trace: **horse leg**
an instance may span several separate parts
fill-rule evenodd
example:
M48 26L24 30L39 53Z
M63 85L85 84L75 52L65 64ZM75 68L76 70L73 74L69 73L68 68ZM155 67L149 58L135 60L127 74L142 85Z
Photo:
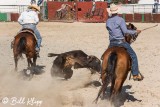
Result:
M33 65L31 59L29 58L27 58L28 66L28 68L32 66Z
M112 79L110 91L110 97L111 99L111 95L112 95L115 83L115 79Z
M18 57L16 56L14 56L15 66L15 71L17 71L18 59Z
M112 91L110 99L112 103L114 101L116 97L120 92L122 87L123 82L124 81L120 79L116 79L115 82L114 86L112 87L114 87Z
M106 98L106 94L107 86L109 85L106 85L103 90L102 97L102 99L105 99Z
M33 58L33 66L36 66L37 55L36 57L36 54Z

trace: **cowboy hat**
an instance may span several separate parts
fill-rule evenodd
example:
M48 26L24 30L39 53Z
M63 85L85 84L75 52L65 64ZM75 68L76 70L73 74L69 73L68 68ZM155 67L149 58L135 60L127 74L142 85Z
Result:
M33 8L40 12L40 7L34 4L30 5L29 4L28 8L31 9Z
M122 5L115 5L113 2L111 5L110 3L110 8L107 8L107 12L113 14L115 14L119 12L120 10L120 6Z

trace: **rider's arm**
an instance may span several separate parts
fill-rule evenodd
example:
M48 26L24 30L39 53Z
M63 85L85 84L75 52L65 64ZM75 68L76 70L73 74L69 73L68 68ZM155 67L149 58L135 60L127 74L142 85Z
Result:
M134 35L138 32L135 30L128 30L126 26L126 24L124 20L125 19L122 19L120 25L121 29L124 35L125 34L129 34Z
M18 19L18 23L22 25L23 23L24 25L23 20L23 14L21 13L20 17Z
M36 12L34 20L36 25L40 22L39 21L38 14Z

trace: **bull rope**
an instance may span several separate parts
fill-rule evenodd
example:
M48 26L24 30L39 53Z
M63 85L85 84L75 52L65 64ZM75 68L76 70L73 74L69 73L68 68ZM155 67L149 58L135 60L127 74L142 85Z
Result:
M159 25L157 23L156 25L146 28L145 28L140 31L144 31L155 27Z

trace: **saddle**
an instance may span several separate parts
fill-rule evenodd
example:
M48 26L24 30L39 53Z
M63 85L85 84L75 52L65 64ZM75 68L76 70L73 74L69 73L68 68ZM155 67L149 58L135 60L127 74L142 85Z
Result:
M37 42L37 38L33 30L28 28L25 28L23 29L19 32L18 33L15 37L19 34L22 33L31 33L35 38Z
M117 47L124 49L126 52L127 50L125 47L121 46L112 46L114 47L110 47L110 48ZM127 52L130 58L130 66L131 68L131 64L132 60L131 57L128 52ZM101 60L103 60L103 55L104 57L105 52L104 52L101 57ZM108 49L109 49L109 48L108 48Z

